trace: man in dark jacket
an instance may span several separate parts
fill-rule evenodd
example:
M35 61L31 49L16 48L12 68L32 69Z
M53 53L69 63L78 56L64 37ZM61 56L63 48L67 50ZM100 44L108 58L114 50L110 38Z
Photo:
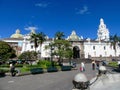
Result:
M10 71L12 76L15 76L16 74L15 70L15 66L12 64L10 64Z

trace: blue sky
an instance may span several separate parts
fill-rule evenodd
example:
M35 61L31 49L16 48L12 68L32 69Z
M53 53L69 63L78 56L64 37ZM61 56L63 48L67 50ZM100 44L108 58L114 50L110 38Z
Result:
M0 0L0 37L2 38L6 38L11 36L11 34L15 33L15 30L19 28L22 34L26 34L30 32L27 28L32 27L36 28L36 32L43 32L51 38L51 37L55 37L54 36L57 31L65 32L64 33L66 37L71 34L72 30L75 30L78 36L83 36L83 38L88 38L88 37L93 39L97 38L97 34L98 26L100 22L100 18L103 18L106 25L110 32L110 35L118 34L116 35L120 36L120 31L119 33L120 27L120 1L118 0Z

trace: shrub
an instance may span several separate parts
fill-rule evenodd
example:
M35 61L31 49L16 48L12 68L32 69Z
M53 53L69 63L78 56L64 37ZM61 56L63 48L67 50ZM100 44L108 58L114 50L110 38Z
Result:
M23 64L16 64L15 67L23 67Z
M118 63L116 62L109 62L109 64L107 65L114 67L118 67Z
M0 77L4 77L6 72L6 70L2 69L0 69Z
M41 67L45 69L51 66L51 62L47 60L40 60L37 64Z
M29 71L30 71L30 69L41 67L38 65L24 65L23 68L24 70Z
M9 64L3 64L1 65L0 66L0 67L4 67L9 68L10 67Z

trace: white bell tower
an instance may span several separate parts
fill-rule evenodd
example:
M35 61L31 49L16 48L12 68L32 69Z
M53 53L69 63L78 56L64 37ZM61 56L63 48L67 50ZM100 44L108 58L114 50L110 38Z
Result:
M109 30L107 29L105 23L104 25L104 21L101 17L100 22L100 23L97 35L98 36L97 40L101 40L108 41L109 39Z

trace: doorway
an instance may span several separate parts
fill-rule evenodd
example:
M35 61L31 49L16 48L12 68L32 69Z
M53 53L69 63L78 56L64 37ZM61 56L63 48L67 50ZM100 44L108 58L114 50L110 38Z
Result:
M79 58L80 58L80 50L78 46L74 46L76 47L73 47L73 57L74 59Z

